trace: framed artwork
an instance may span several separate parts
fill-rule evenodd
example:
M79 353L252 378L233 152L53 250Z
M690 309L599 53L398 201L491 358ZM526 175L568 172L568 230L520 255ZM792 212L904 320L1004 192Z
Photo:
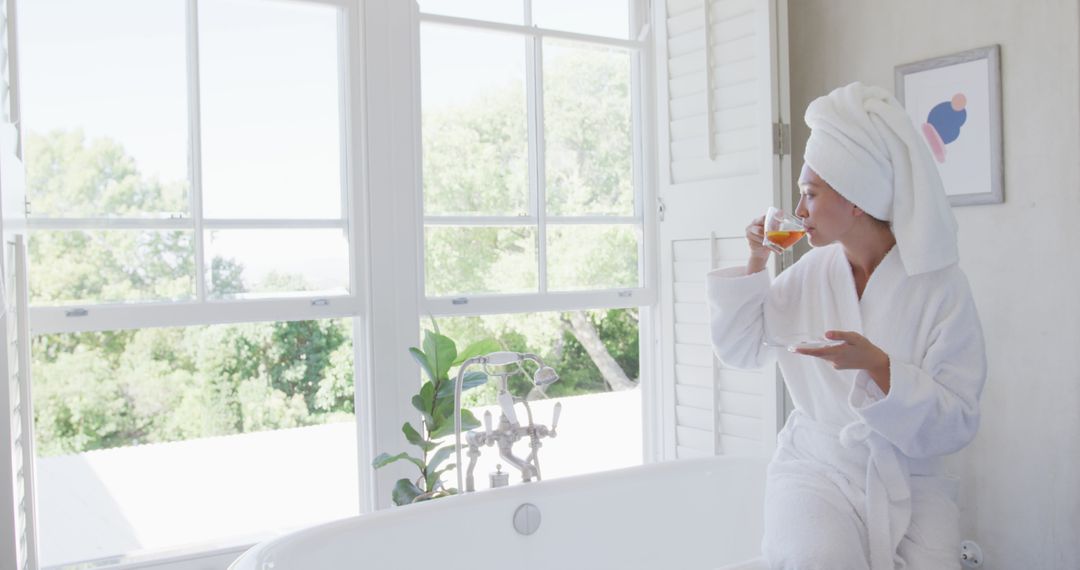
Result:
M947 56L896 66L895 71L895 94L907 111L935 161L951 204L955 206L1000 203L1004 201L1002 151L1000 53L999 46L994 45Z

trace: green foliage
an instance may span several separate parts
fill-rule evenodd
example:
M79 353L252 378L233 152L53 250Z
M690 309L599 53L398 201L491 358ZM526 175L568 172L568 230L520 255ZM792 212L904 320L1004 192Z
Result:
M37 336L33 342L36 438L41 455L72 453L115 447L303 426L350 419L354 413L351 330L347 321L326 320L150 329L112 333L84 333Z
M478 338L492 338L505 350L536 353L561 376L559 381L547 387L545 392L548 397L561 397L610 391L600 372L585 349L569 329L566 314L553 312L475 317L445 318L440 321L445 333L467 341ZM587 316L608 351L629 378L636 379L639 373L638 309L608 309L588 311ZM471 407L495 404L495 385L487 385L470 393L462 402ZM533 386L529 379L516 375L508 378L509 388L514 394L526 394Z
M393 455L381 452L372 462L373 468L378 469L401 460L410 462L418 468L419 476L414 480L404 478L397 481L392 494L393 503L400 505L456 494L456 489L446 487L440 477L457 466L453 463L442 465L454 450L454 444L443 445L440 440L454 433L454 397L457 375L450 372L472 357L499 350L499 345L491 340L480 340L471 344L459 353L455 341L435 331L427 330L421 348L411 347L409 352L424 373L425 379L411 401L422 417L421 429L417 430L409 421L401 427L407 441L420 449L420 458L404 452ZM469 371L462 378L462 392L484 384L488 380L482 372ZM460 415L462 432L477 428L480 424L469 410L462 408Z

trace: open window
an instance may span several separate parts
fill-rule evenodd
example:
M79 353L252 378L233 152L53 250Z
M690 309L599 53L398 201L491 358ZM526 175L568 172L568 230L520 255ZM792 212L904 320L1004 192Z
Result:
M361 507L357 437L354 336L360 316L355 176L350 139L350 53L357 16L354 3L298 0L35 0L19 2L19 122L26 170L30 322L37 503L37 567L60 568L94 566L238 549L282 531L359 513Z

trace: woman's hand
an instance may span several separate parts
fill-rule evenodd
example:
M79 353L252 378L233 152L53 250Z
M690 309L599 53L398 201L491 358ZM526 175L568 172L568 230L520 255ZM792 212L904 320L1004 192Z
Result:
M750 257L747 267L747 273L751 274L765 269L771 250L763 245L764 237L764 226L765 216L763 215L753 220L746 228L746 237L749 243Z
M851 331L840 331L830 330L825 333L826 338L832 340L841 340L845 344L821 348L796 348L796 353L820 358L831 363L834 369L841 370L851 369L866 370L885 395L889 392L890 380L890 362L888 354L875 345L862 335Z

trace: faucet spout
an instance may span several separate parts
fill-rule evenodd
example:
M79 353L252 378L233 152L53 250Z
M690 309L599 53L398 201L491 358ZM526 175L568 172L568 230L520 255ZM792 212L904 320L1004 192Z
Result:
M499 452L500 456L511 465L520 471L524 482L529 482L534 478L539 479L537 471L531 463L514 455L512 451L512 447L509 443L500 442L499 447Z

